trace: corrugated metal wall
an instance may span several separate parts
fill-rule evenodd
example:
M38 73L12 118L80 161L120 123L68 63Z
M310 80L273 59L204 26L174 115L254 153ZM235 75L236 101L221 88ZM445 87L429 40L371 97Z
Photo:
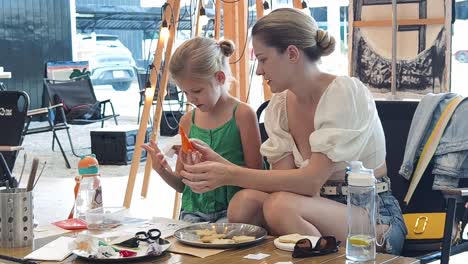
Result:
M143 58L142 51L143 31L107 30L96 30L96 33L117 35L122 43L132 52L135 61L141 60ZM96 5L105 5L118 6L122 5L133 6L140 6L140 0L76 0L76 6L89 4ZM77 29L77 33L80 31Z
M12 79L3 81L9 90L25 90L31 98L31 108L36 108L44 105L42 80L44 75L44 63L49 60L72 60L72 46L70 6L70 0L0 0L0 65L7 71L12 72ZM137 31L115 31L109 30L96 32L108 34L118 35L121 40L132 52L135 60L142 59L142 48L143 32ZM77 5L87 4L110 5L140 5L140 0L76 0Z
M44 62L47 60L72 60L71 42L70 5L70 0L0 0L0 66L4 67L6 71L12 72L12 79L4 81L9 90L23 90L27 92L31 99L31 108L36 108L42 106L43 102L42 98L43 88L42 82L44 73Z

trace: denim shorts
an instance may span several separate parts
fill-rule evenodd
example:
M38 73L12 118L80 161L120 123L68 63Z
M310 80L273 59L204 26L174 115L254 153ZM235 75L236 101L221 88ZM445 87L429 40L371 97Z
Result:
M404 243L407 232L407 230L403 220L402 213L400 207L396 198L392 195L390 191L379 193L378 198L379 196L378 203L379 203L378 208L377 224L382 224L389 225L389 229L383 234L382 240L378 241L379 243L384 245L383 248L386 253L396 255L400 255L403 248ZM329 199L345 204L347 204L347 195L329 195L322 197Z
M227 210L224 210L216 212L211 213L193 212L186 212L182 210L179 219L180 220L192 223L204 222L217 223L226 223L228 222L227 215Z

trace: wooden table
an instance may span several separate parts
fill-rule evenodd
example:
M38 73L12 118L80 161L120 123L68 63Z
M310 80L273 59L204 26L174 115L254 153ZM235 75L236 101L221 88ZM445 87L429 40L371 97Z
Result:
M277 249L273 243L273 239L269 239L252 247L228 250L212 256L204 258L200 258L188 255L184 255L167 252L161 256L133 262L131 263L146 263L175 264L179 263L188 264L200 264L204 263L213 264L221 263L223 264L234 263L238 264L245 263L259 263L263 264L289 261L293 263L299 263L304 264L309 263L313 264L324 263L330 264L341 263L346 263L345 250L342 246L338 253L323 256L297 259L292 258L291 253ZM374 263L397 264L414 264L419 263L419 260L411 258L402 257L379 253ZM0 254L12 256L20 258L28 254L31 250L31 248L8 249L0 248ZM271 255L261 260L254 260L242 258L247 254L263 253ZM70 256L64 263L90 263L89 261L78 259L74 256Z

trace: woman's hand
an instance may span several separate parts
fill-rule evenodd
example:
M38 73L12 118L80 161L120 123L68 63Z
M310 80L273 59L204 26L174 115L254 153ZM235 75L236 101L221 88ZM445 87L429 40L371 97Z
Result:
M221 186L228 185L229 179L233 176L235 167L224 164L217 162L205 161L200 163L191 165L191 164L184 163L184 167L180 174L183 178L183 183L190 187L194 193L203 193L217 188Z
M165 156L158 147L154 140L150 140L149 144L142 145L142 148L146 150L149 155L151 156L153 169L160 174L165 170L166 170L172 174L173 172L167 161Z
M223 159L220 155L210 148L210 146L204 142L198 139L191 139L192 146L195 148L196 152L200 153L201 157L200 156L200 161L220 161Z
M209 145L202 141L197 139L191 139L192 146L195 148L195 153L198 152L200 156L198 157L200 162L208 161L212 161L217 162L226 163L226 160L221 156L213 150L211 149ZM197 162L193 163L196 164Z

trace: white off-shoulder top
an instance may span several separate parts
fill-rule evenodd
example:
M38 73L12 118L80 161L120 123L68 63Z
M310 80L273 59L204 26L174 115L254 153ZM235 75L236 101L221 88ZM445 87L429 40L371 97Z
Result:
M346 161L360 160L366 168L375 169L383 165L385 161L386 152L384 132L380 121L372 95L366 86L358 79L345 76L338 76L329 86L321 97L316 109L314 121L314 130L309 137L309 142L312 152L322 153L335 163L334 174L330 179L344 177L343 172L346 166ZM302 157L289 130L287 111L287 91L274 95L265 111L265 128L270 138L261 145L261 152L268 160L272 164L292 153L297 168L306 166L309 160Z

